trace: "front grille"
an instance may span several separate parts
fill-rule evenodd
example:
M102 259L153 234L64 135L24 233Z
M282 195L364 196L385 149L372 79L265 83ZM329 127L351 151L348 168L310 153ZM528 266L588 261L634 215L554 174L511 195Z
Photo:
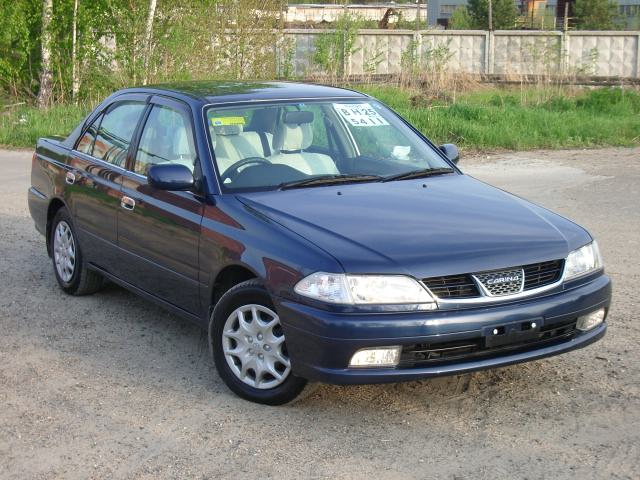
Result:
M477 297L479 294L478 288L470 275L451 275L453 276L434 277L423 280L425 284L433 294L440 298L470 298Z
M563 272L564 260L556 260L552 261L544 262L524 266L523 269L525 277L524 290L528 290L548 285L554 283L559 280Z
M453 300L460 299L476 298L482 296L478 283L484 287L485 294L491 297L512 295L520 292L550 285L560 280L564 266L564 260L555 260L526 265L498 271L482 272L470 274L461 274L426 278L422 280L426 287L439 299L449 299ZM524 283L521 279L524 274Z
M411 345L403 347L400 361L398 367L403 368L415 368L428 366L436 364L441 365L479 359L485 357L496 357L523 351L532 350L569 340L576 334L576 318L572 320L542 327L535 338L489 348L484 347L484 338L478 337L464 340Z

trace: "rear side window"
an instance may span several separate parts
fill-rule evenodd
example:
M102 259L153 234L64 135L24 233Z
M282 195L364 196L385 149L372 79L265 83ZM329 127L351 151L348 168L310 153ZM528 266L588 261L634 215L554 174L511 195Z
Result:
M134 131L146 105L141 102L123 102L110 107L101 122L95 139L93 148L92 155L97 158L118 166L124 167L126 161L127 153Z
M190 120L187 112L160 105L154 105L145 124L141 137L135 161L134 171L139 174L146 175L149 167L158 164L178 164L187 166L193 173L196 154Z

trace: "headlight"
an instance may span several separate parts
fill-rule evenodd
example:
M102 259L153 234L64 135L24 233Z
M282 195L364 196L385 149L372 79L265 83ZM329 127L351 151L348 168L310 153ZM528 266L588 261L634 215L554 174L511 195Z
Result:
M435 309L435 302L426 290L414 279L408 276L390 275L377 276L371 275L353 275L316 272L299 281L294 288L295 292L301 295L330 303L355 305L362 304L423 304L425 309Z
M566 259L564 279L568 280L599 269L603 267L603 263L596 240L595 241L578 249L571 252Z

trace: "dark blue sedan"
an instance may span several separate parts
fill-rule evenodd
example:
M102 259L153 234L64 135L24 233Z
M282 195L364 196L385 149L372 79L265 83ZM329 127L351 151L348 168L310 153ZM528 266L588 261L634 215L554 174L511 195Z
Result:
M604 336L612 290L596 242L585 229L543 208L471 178L457 169L458 151L454 145L435 146L407 122L375 99L350 90L294 83L192 83L121 90L108 97L66 138L40 138L34 156L28 204L37 229L44 234L58 284L73 296L97 292L107 278L207 329L212 355L219 374L233 392L251 401L279 405L295 398L309 381L351 384L390 382L466 372L548 357L588 345Z

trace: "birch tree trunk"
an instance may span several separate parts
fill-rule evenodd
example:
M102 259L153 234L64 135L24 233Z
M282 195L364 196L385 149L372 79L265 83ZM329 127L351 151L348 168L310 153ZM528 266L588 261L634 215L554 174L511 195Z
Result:
M77 46L77 20L78 6L79 0L74 0L73 16L72 33L72 100L76 103L79 90L79 82L78 69Z
M148 71L152 47L153 22L154 22L155 13L157 2L157 0L149 0L149 7L145 31L145 46L143 72L143 84L147 84L148 78Z
M42 19L41 50L41 65L40 86L37 101L38 108L45 108L49 106L51 98L52 88L51 44L52 37L50 25L52 20L53 12L53 0L43 0Z

